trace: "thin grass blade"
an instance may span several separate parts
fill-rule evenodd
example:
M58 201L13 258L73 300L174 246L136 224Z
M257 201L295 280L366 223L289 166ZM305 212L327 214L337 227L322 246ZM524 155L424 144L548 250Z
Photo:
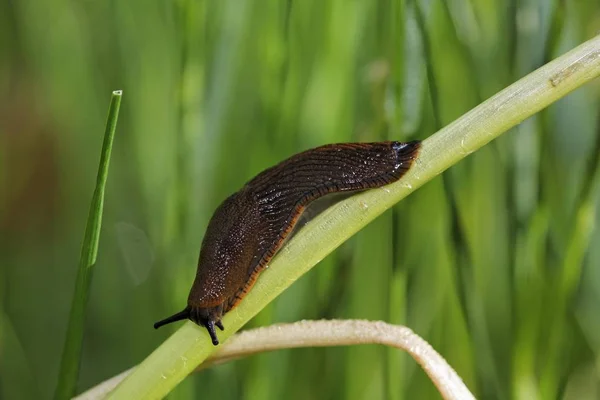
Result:
M122 96L122 90L112 92L99 167L96 184L90 207L81 253L75 288L60 368L57 387L54 398L58 400L71 398L75 393L79 370L82 349L85 312L93 269L96 263L101 225L105 190L113 141L115 133Z

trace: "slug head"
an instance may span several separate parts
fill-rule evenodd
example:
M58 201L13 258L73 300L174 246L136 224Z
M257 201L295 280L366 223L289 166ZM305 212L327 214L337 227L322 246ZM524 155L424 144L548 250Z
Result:
M259 237L256 233L265 229L259 226L260 216L256 211L256 206L250 193L243 189L228 198L218 207L209 223L201 248L196 276L188 297L187 307L182 311L155 324L156 328L172 322L188 319L207 329L214 345L219 343L215 330L215 326L223 330L221 319L224 313L230 309L232 304L236 299L236 295L244 286L248 280L249 272L257 259L256 252L259 247Z
M182 320L189 319L197 324L206 328L211 338L213 345L218 345L219 341L216 334L215 326L219 328L222 332L224 328L221 321L222 311L222 307L207 308L203 308L188 306L183 310L154 324L154 328L157 329L162 326L170 323Z

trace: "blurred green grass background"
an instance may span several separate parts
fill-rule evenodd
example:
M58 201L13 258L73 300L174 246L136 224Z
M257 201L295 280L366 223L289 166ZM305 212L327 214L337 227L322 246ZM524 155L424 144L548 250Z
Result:
M182 308L194 275L199 247L207 222L218 203L261 170L300 150L331 142L424 138L531 70L596 34L600 28L600 4L595 0L429 0L147 1L0 0L0 399L50 398L55 387L82 237L100 151L106 108L112 89L125 90L109 177L103 228L87 318L79 390L83 390L138 363L167 337L170 330L154 331L151 323ZM430 183L369 225L257 316L251 326L313 318L367 318L407 325L428 340L452 365L479 399L596 399L600 397L600 231L594 229L597 219L600 148L600 85L596 81L525 122ZM349 348L291 350L252 357L191 376L172 393L169 398L269 399L288 398L409 399L438 397L424 373L405 354L375 346Z

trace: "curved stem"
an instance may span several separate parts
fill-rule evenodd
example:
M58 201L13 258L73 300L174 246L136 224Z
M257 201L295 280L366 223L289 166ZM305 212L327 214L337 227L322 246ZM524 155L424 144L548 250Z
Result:
M394 325L379 321L351 320L323 320L321 321L303 321L287 324L279 324L242 332L234 336L214 355L199 366L198 370L251 355L268 351L293 348L335 346L369 344L379 344L401 349L409 353L428 375L444 399L449 400L475 399L458 375L444 359L423 339L406 327ZM102 398L131 373L134 367L102 383L75 399L80 400L93 400Z
M424 141L420 154L413 166L401 180L391 185L359 194L344 201L327 210L304 227L277 255L239 306L224 316L223 323L227 329L219 336L223 342L295 281L356 232L400 200L459 161L527 118L584 84L600 75L600 36L596 36L555 60L545 65L492 97ZM167 393L216 350L205 331L188 321L138 366L138 368L111 393L110 398L119 399L156 398L164 397Z

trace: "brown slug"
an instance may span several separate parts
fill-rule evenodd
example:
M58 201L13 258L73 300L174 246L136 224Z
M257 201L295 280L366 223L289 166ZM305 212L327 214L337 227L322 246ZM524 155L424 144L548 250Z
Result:
M217 208L209 223L200 251L197 273L188 298L187 307L182 311L154 324L155 328L180 320L189 319L207 329L214 345L219 343L214 327L224 330L221 319L224 314L236 306L253 286L258 276L281 247L309 203L327 194L361 190L379 187L395 182L411 167L420 147L420 141L404 143L389 140L388 142L330 144L299 153L264 171L251 180L240 190L229 197Z

